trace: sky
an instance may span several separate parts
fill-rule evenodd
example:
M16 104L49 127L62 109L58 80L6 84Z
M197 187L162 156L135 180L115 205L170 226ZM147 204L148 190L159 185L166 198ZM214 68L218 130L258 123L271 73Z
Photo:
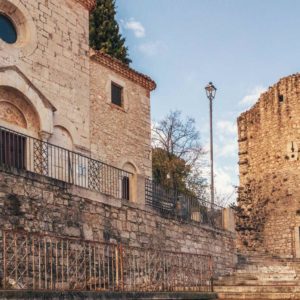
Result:
M300 0L117 0L117 17L122 34L126 39L133 68L148 75L155 80L158 86L151 96L151 106L152 120L157 122L172 110L181 110L183 114L194 118L200 131L203 146L209 151L209 107L204 88L209 81L213 81L218 90L214 102L214 131L216 192L230 202L235 199L234 186L238 185L238 152L236 120L240 113L250 108L258 99L260 94L283 77L299 72L300 68L300 16Z

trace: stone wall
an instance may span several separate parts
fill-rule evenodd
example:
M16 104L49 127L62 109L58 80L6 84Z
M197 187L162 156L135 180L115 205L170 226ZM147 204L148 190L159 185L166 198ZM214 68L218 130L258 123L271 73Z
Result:
M27 172L20 172L16 175L0 171L0 227L6 229L24 229L30 232L46 232L68 237L76 237L98 241L110 241L122 243L126 245L141 247L152 247L174 251L179 251L203 254L213 255L216 269L219 273L231 272L235 263L235 235L227 231L218 230L196 224L185 224L175 221L162 218L151 210L142 206L110 198L100 194L92 193L82 189L67 185L61 182ZM85 195L84 199L81 195Z
M112 292L59 292L51 291L53 292L37 291L0 291L0 299L5 300L11 300L18 299L23 300L27 299L34 300L70 300L68 299L77 300L125 300L129 299L134 300L150 300L154 299L177 300L175 299L182 300L182 299L189 300L212 300L217 299L217 294L208 292L204 292L200 293L196 292L155 292L149 293L138 292L134 293L126 292L128 293Z
M0 86L5 84L6 72L3 68L14 66L25 76L24 81L29 82L56 108L53 118L53 125L63 127L71 133L75 149L80 152L84 148L89 148L89 19L89 12L82 2L92 5L95 1L84 1L66 0L62 1L54 0L0 0L0 12L8 15L16 25L18 33L18 39L16 43L11 45L0 41ZM41 119L45 118L39 109L33 105L40 115ZM48 134L52 133L54 127L50 123ZM17 80L16 74L10 85L14 85ZM29 96L27 100L32 103L33 99Z
M241 115L238 120L239 136L240 192L238 202L237 227L240 238L240 247L252 250L266 251L272 254L289 257L300 256L296 249L300 247L296 244L297 236L299 242L299 228L300 224L297 219L299 212L300 174L299 170L300 122L300 75L296 74L282 79L261 96L253 108Z
M91 151L95 158L120 168L124 168L129 163L132 167L129 171L148 176L152 176L151 167L151 137L150 100L149 89L122 75L93 59L90 66L91 78L90 115L91 113ZM123 88L123 103L122 107L115 105L111 102L111 87L112 81Z

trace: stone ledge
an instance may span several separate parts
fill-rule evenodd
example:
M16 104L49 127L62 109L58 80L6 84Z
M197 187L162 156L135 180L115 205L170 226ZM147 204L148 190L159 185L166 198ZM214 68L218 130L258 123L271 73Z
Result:
M104 194L81 187L73 185L71 185L71 187L67 190L70 194L86 199L104 204L119 208L121 208L122 204L121 200L108 195Z
M214 228L208 225L202 224L200 224L194 221L195 222L189 222L187 223L178 221L178 220L173 219L169 219L162 216L156 211L152 208L144 205L142 204L130 202L122 200L122 206L127 206L127 207L143 211L153 215L161 217L163 219L170 220L168 221L179 223L186 226L191 226L195 227L195 226L208 231L222 234L226 236L235 238L236 237L236 233L228 230L216 228Z
M168 293L168 292L163 293L159 292L146 293L142 292L126 292L122 293L116 292L61 292L35 291L0 291L0 299L37 299L35 300L50 299L56 300L69 299L77 300L86 299L100 299L105 300L112 299L110 300L150 299L159 299L163 300L167 299L194 300L200 300L217 299L217 295L215 293L211 293L203 292L205 293L189 292L173 292Z
M8 169L0 165L0 172L4 172L13 175L18 176L41 183L51 185L63 189L67 193L71 194L71 195L80 197L84 199L100 203L114 207L119 208L126 206L134 209L146 212L154 216L158 216L165 220L165 218L152 208L148 207L143 204L130 202L123 200L117 199L111 196L107 195L84 188L55 179L24 170L13 169L11 168ZM199 224L195 222L191 223L180 223L178 220L168 219L169 221L182 224L182 225L194 227L196 226L204 230L215 233L224 235L235 239L236 233L225 230L214 228L204 224Z

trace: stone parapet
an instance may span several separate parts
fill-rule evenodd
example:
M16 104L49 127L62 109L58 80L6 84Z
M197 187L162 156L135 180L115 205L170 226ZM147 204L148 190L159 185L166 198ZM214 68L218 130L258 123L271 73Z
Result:
M67 185L56 180L49 179L42 176L22 173L10 174L0 170L0 229L20 229L29 232L40 232L57 235L64 237L74 237L88 240L112 242L116 242L133 247L147 247L171 251L194 253L213 256L215 270L217 274L231 273L236 262L235 245L235 234L228 231L219 230L197 224L187 224L164 218L150 209L140 204L135 204L124 201L119 201L115 200L115 204L103 201L96 201L88 193L84 196L77 192L72 194Z

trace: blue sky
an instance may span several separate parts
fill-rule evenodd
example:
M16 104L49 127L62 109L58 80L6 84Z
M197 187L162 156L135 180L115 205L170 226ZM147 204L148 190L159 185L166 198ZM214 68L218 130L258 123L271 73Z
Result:
M238 185L237 146L236 119L239 114L249 108L258 98L259 94L282 77L298 72L300 68L300 17L300 1L296 0L155 0L117 0L119 22L133 61L132 67L152 77L158 83L158 88L152 95L152 119L158 121L171 110L179 109L186 115L194 117L202 134L202 142L204 146L208 145L208 104L203 87L212 80L218 89L214 105L215 146L217 193L224 195L231 195L233 185Z

